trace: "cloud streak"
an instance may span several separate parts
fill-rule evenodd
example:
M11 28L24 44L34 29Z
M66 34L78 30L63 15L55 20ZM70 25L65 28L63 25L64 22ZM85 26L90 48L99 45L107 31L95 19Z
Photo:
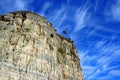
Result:
M10 0L5 0L1 2L0 5L1 9L4 9L2 10L4 11L1 10L0 13L4 14L5 13L14 11L23 10L28 10L29 6L28 4L32 2L33 0L28 1L20 0L14 0L8 1Z
M26 5L24 1L20 0L15 0L15 2L14 7L18 10L22 10L26 9Z
M91 13L89 12L89 8L91 8L87 5L89 5L89 0L88 0L83 4L81 5L83 6L79 6L81 7L76 10L75 18L75 22L76 26L74 30L74 31L78 31L85 27L85 25L86 27L89 22L89 19L91 19L90 16L91 18Z
M120 18L119 20L120 14L120 0L113 0L113 1L112 5L107 4L109 5L107 5L104 15L105 13L106 18L108 21L113 20L111 21L116 21L120 22ZM109 3L110 3L110 2L109 1Z
M52 2L45 2L41 11L40 12L41 15L44 16L45 16L46 11L53 5Z
M120 15L120 0L116 0L116 3L112 6L111 10L111 14L114 20L120 21L120 17L119 19Z
M111 70L109 73L110 75L115 76L120 76L120 70Z
M87 14L87 10L84 10L78 9L76 13L75 19L76 21L76 26L74 30L74 31L78 31L86 26L86 23L88 18L86 17L88 17Z
M66 21L67 15L67 7L68 9L67 5L62 4L60 7L61 8L56 9L51 12L51 16L50 14L48 18L52 23L55 23L53 24L55 27L59 32L60 33L61 33L63 29L62 26L63 28L62 24L64 24L65 19Z

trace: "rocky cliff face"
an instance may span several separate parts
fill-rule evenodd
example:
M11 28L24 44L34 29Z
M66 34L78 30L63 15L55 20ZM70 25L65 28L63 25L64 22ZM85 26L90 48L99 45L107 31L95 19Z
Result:
M75 48L72 42L68 39L64 38L56 33L51 24L44 18L36 14L30 12L24 11L17 11L19 12L14 12L10 13L0 16L0 80L83 80L80 64L78 56Z

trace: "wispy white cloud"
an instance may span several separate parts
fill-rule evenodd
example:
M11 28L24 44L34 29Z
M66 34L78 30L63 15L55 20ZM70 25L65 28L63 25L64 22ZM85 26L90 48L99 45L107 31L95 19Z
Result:
M101 72L100 69L95 69L97 70L93 70L95 71L90 75L87 77L87 80L91 80L96 79L96 76L99 75L97 74Z
M95 46L98 48L104 47L102 46L105 45L105 41L103 40L98 42L97 42Z
M114 0L114 4L113 2L112 5L107 5L110 6L106 8L105 12L106 20L109 20L107 21L111 20L120 21L120 17L119 19L120 15L120 0Z
M90 16L89 14L91 14L87 12L89 11L86 9L79 8L76 12L75 18L76 26L74 30L74 31L78 31L85 27L87 24L85 23L88 23L88 20Z
M110 75L115 76L120 76L120 70L111 70L109 73Z
M108 64L111 59L112 58L110 58L106 56L104 56L100 57L97 61L97 63L101 65L106 64Z
M41 11L40 12L41 15L44 16L45 16L45 12L54 4L51 2L45 2L43 6Z
M83 70L84 77L87 77L91 75L92 74L96 67L91 66L87 65L81 66L83 67L82 71Z
M62 27L63 26L61 26L66 18L67 14L67 7L68 9L67 5L62 4L60 8L59 9L55 9L52 13L53 14L49 17L51 22L54 23L55 28L58 29ZM61 31L60 29L59 31Z
M4 13L15 11L22 10L28 10L29 6L30 8L29 3L30 3L34 0L27 1L23 0L14 0L8 1L10 0L4 0L4 1L0 3L0 6L3 10L4 8Z
M114 20L120 21L120 17L119 19L120 15L120 0L116 0L116 4L112 6L111 11L112 16Z
M14 7L18 10L22 10L26 9L26 5L24 1L22 0L15 0L15 2Z
M74 31L78 31L85 27L88 23L89 25L89 20L92 20L92 18L90 18L92 14L89 12L89 7L90 9L89 1L91 0L87 0L83 5L82 3L82 7L81 5L76 11L75 16L75 22L76 26L74 30Z

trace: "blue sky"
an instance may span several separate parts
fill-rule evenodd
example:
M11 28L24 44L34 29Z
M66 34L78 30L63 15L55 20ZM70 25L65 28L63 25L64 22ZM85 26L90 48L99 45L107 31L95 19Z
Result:
M65 36L70 37L74 42L75 45L78 50L78 54L81 60L81 64L83 72L84 78L86 80L120 80L120 0L1 0L0 3L0 14L3 14L9 12L21 10L29 10L46 17L48 21L50 21L59 34L61 34L63 30L66 30L68 34L63 36Z

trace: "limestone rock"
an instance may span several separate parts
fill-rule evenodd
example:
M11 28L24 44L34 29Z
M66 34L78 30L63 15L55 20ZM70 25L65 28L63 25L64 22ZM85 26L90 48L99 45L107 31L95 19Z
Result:
M17 12L13 12L0 16L0 80L83 80L82 72L81 69L80 65L80 61L77 54L76 50L71 40L68 39L63 37L56 33L55 29L52 26L44 17L38 15L31 12L25 11L19 11Z

